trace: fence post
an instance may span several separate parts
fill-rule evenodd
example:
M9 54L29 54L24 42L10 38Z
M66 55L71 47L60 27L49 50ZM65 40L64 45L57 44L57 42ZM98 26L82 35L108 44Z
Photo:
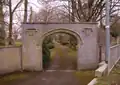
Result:
M118 44L117 51L117 58L119 58L119 46Z
M120 45L119 43L118 50L118 60L120 56Z
M102 45L99 45L99 64L102 60Z

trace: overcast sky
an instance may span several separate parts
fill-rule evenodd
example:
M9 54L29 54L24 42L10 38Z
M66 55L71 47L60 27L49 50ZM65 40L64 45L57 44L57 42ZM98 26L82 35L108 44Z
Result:
M37 0L28 0L29 4L29 6L32 6L34 11L37 11L37 13L40 7L41 7L39 3L38 4ZM21 0L12 0L13 5L17 5L15 4Z

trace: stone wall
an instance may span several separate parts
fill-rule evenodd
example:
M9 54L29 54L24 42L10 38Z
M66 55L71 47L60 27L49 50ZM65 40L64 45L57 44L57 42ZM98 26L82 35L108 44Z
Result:
M21 69L22 64L21 61L22 63L21 57L22 59L21 55L22 57L21 52L21 47L0 47L0 74L11 73L9 72L20 71Z

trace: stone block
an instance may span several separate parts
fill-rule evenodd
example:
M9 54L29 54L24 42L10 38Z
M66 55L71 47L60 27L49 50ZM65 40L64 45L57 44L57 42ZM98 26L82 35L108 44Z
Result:
M101 65L96 71L95 69L95 75L96 77L100 77L104 75L105 75L106 71L107 73L108 64L104 63L106 64Z
M95 85L97 82L97 78L94 78L91 82L86 85Z

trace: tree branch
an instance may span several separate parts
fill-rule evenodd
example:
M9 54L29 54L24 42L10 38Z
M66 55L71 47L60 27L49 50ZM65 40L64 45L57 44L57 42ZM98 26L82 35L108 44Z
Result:
M13 10L12 13L13 14L18 7L22 2L24 0L20 0L16 5Z

